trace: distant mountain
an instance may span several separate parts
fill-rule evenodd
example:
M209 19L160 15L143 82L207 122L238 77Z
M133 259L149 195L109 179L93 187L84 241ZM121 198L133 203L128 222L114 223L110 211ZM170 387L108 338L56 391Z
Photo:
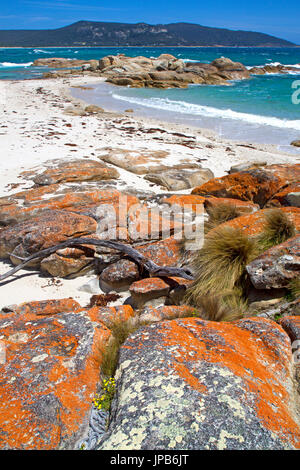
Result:
M65 27L53 30L0 30L0 46L28 47L33 46L75 46L234 46L291 47L296 45L291 42L261 33L245 31L239 31L201 26L196 24L182 23L151 25L143 23L134 24L80 21Z

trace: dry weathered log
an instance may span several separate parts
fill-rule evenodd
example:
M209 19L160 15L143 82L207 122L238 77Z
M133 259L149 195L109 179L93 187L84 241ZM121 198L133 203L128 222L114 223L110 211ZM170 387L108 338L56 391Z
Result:
M19 258L22 262L17 266L13 268L6 273L0 276L0 282L3 281L22 269L29 263L34 260L47 257L60 249L72 246L89 245L99 246L116 250L121 252L133 259L142 269L148 271L149 275L153 277L171 276L172 277L181 277L190 280L194 279L191 271L187 268L181 268L164 266L160 266L144 256L132 247L118 242L105 240L101 240L89 238L74 238L40 251L26 258Z

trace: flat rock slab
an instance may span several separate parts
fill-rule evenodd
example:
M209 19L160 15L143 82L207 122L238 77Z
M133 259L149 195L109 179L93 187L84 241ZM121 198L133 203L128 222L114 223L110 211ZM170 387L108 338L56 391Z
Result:
M174 208L178 206L179 207L185 210L191 210L194 212L201 212L201 211L206 200L205 198L200 196L194 195L185 195L175 194L168 197L165 197L161 198L160 203L164 203L174 207Z
M116 169L110 168L102 163L93 160L89 160L59 161L53 161L48 165L49 167L43 172L32 177L35 184L40 186L49 185L65 182L88 181L94 181L115 179L119 177L119 174ZM27 179L29 175L27 171Z
M139 203L138 198L132 195L126 193L122 193L114 188L101 188L97 182L89 183L69 183L66 185L57 184L42 186L17 193L9 197L0 198L0 226L4 226L16 224L42 214L49 209L54 210L62 210L70 212L75 212L94 217L96 219L107 216L107 212L114 212L115 218L119 216L120 211L124 212L124 216L126 216L128 208L135 204Z
M178 161L174 161L174 157L167 151L135 150L131 150L116 148L105 148L98 154L100 159L105 162L112 164L118 167L139 175L143 175L151 173L155 173L171 169L200 168L200 165L195 163L193 158L189 159L186 157L179 158Z
M280 326L269 320L253 318L231 323L207 322L196 317L152 324L131 335L121 349L119 365L116 375L117 394L112 406L112 419L108 432L99 443L99 450L202 450L295 449L300 447L300 434L299 417L295 408L291 343L288 336Z
M59 449L75 449L78 441L83 438L87 430L93 399L100 381L100 367L101 357L99 351L103 350L111 333L103 324L93 321L86 311L58 313L50 317L45 307L45 316L35 314L35 308L22 310L0 314L1 345L5 348L5 360L0 363L0 388L1 406L0 429L0 449L42 450Z
M176 191L185 190L205 183L215 177L212 171L206 168L201 169L194 169L190 170L188 169L174 170L174 169L166 171L162 173L149 174L145 176L145 179L163 187L170 191Z
M245 213L253 213L259 210L260 208L258 204L254 204L248 201L242 201L237 199L227 198L223 198L209 197L204 199L205 201L204 203L205 209L210 210L220 205L233 206L241 213L241 215Z
M53 315L60 313L75 312L82 309L81 305L72 298L68 298L66 299L58 299L40 301L36 301L28 302L18 305L14 305L6 307L3 309L5 313L14 313L20 315L27 315L25 314L36 316L36 315L40 316Z

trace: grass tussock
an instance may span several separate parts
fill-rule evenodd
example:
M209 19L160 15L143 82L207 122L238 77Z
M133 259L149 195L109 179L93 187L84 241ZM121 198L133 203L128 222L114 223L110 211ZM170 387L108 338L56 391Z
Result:
M242 215L242 213L235 204L221 203L207 210L209 218L205 225L205 231L206 233L223 223L234 219Z
M221 321L229 322L241 319L247 314L249 308L248 303L242 296L240 291L236 290L225 293L202 296L198 297L197 302L197 308L191 313L188 309L184 314L180 315L180 318L187 318L194 317L216 322L223 322Z
M254 239L250 238L239 229L230 227L219 227L209 234L206 239L203 247L197 254L194 263L195 270L197 274L196 280L191 288L187 292L186 299L191 305L198 306L198 298L209 295L218 295L223 293L232 291L236 288L241 288L245 283L245 278L246 274L245 267L257 255L257 247Z
M288 216L288 215L278 208L274 208L267 211L265 216L265 220L264 227L262 233L258 237L257 242L262 252L274 246L282 243L294 236L295 236L296 232L295 226Z
M243 318L246 313L248 309L248 305L246 301L242 299L242 297L233 291L230 293L219 295L210 295L199 297L198 300L199 317L206 320L218 322L224 321L228 322L237 320Z
M284 242L295 235L296 231L294 224L281 209L271 209L266 211L263 232L257 237L250 237L239 228L216 226L240 215L234 206L219 205L210 212L210 227L215 229L207 234L203 247L196 254L194 260L194 269L196 273L196 279L192 286L188 289L185 298L185 303L199 310L194 315L208 320L217 321L231 321L242 317L247 314L248 309L247 298L247 292L250 285L250 281L245 268L254 258L271 247ZM288 288L293 299L300 297L300 278L292 280Z
M110 323L109 327L112 332L112 337L102 353L101 362L101 370L103 375L107 377L114 376L116 369L119 355L119 351L121 346L126 340L137 328L137 326L133 324L131 320L126 321L115 321Z
M291 280L288 285L288 290L290 293L293 301L294 300L300 298L300 278L296 278L292 280Z

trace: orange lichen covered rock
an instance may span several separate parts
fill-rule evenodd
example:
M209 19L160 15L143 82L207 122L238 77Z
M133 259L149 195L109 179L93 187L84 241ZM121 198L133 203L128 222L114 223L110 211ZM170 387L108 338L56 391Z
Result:
M146 257L151 259L152 261L161 266L176 266L181 258L180 247L180 242L173 237L170 237L163 240L149 244L145 245L137 246L136 249L142 254Z
M85 181L105 180L118 178L119 174L116 169L108 167L102 163L92 160L75 160L73 161L60 161L54 166L52 165L57 162L51 162L51 167L47 169L42 173L34 176L33 179L34 183L42 186L55 184L64 182Z
M110 336L110 332L103 324L93 321L85 311L67 312L57 313L53 316L36 316L25 309L24 313L2 313L0 318L1 346L5 353L0 364L0 391L1 403L0 426L0 449L42 450L59 449L75 449L78 442L86 435L93 398L97 391L100 379L101 359L98 352L104 349Z
M68 239L87 235L95 232L97 228L97 224L95 220L87 216L64 211L59 211L49 210L42 215L16 225L3 229L0 233L0 258L8 258L11 253L18 256L25 257L38 251L55 245ZM17 259L12 257L13 262L18 263Z
M240 213L253 213L259 210L260 209L259 205L251 203L252 202L246 201L242 201L237 199L225 198L221 198L211 197L209 198L204 198L205 200L205 204L204 202L205 207L208 211L221 204L224 205L228 205L236 207Z
M188 316L192 317L195 313L195 309L189 306L184 305L180 306L169 306L163 305L165 306L160 306L156 308L151 306L145 308L141 311L139 319L141 323L146 322L155 322L183 317L188 317Z
M37 301L27 302L19 305L15 305L8 307L4 309L5 313L12 312L19 315L26 315L28 319L29 317L34 320L37 316L41 316L54 315L60 313L75 312L82 309L81 305L72 298L65 298L67 299Z
M265 167L264 166L264 170L271 174L275 175L277 177L284 179L287 183L288 184L294 183L300 181L300 164L272 164L274 165L269 165Z
M268 202L266 206L269 207L292 206L296 207L300 207L300 184L299 182L288 186L284 188L279 192L274 195L272 199Z
M255 318L244 319L234 323L211 322L196 318L187 318L156 323L142 328L128 339L122 347L116 377L116 385L119 391L113 417L107 434L101 440L99 450L113 449L142 450L162 449L167 450L201 450L300 449L300 424L297 412L293 378L294 374L290 339L283 329L273 321Z
M131 206L128 212L128 229L131 240L135 241L160 239L169 238L174 232L174 230L180 231L182 228L182 221L172 217L171 212L170 211L160 212L157 207L149 207L145 205L139 204Z
M133 261L121 259L115 263L111 264L102 271L99 279L101 290L105 292L109 292L112 290L123 290L130 286L132 283L140 278L139 268Z
M55 277L77 277L82 275L88 271L92 268L94 259L93 256L94 251L84 246L83 249L71 248L67 248L59 250L41 261L41 270L46 272Z
M294 359L297 359L298 365L299 367L300 365L299 361L300 357L300 342L298 343L294 343L295 342L300 341L300 318L299 316L287 316L280 320L280 323L283 328L287 333L294 344L292 348L297 350L297 357Z
M54 210L62 210L72 212L77 212L94 217L97 219L105 217L107 220L114 215L114 220L122 219L126 219L128 210L132 205L140 203L137 197L128 194L122 193L113 188L105 189L100 189L96 182L89 185L79 185L73 184L66 187L55 184L27 190L13 195L5 199L4 204L0 202L0 225L10 225L15 224L33 217L39 216L49 209ZM123 226L120 222L119 226Z
M263 230L265 222L265 215L269 209L264 209L249 215L244 215L226 222L222 224L222 227L227 226L235 228L240 228L246 233L251 236L260 234ZM294 224L297 231L300 231L300 209L293 207L285 207L280 209L287 215Z
M109 328L112 323L125 322L129 320L134 318L136 314L130 305L122 305L121 306L111 307L100 307L96 306L91 308L88 313L91 319L96 322L100 322L104 324Z
M179 206L182 208L186 208L186 210L191 209L191 210L196 212L199 205L201 209L202 207L205 202L205 198L201 196L193 195L179 195L175 194L173 195L162 199L161 202L169 204L171 206Z
M195 188L191 193L205 197L210 196L239 199L245 201L249 201L258 204L262 207L283 187L300 179L300 164L298 165L273 165L262 168L255 168L227 175L223 177L213 179L202 185Z
M151 300L166 297L173 291L179 291L183 295L187 286L188 286L194 281L192 281L177 277L169 277L164 279L160 278L153 277L149 278L142 279L131 284L129 291L130 291L133 304L136 307L144 305L147 302Z

